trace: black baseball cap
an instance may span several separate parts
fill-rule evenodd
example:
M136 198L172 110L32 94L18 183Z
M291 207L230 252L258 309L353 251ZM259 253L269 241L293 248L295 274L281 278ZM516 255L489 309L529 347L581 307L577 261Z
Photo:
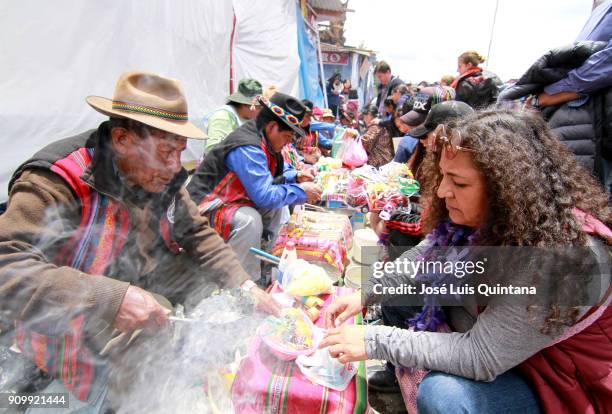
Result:
M422 125L411 130L409 133L412 137L420 139L425 137L429 132L435 129L438 125L446 123L450 120L468 115L475 111L470 106L463 102L457 101L447 101L434 105L431 109Z
M427 87L422 89L416 94L412 100L412 106L411 110L403 115L400 119L406 124L414 127L422 124L425 120L432 106L442 102L453 100L455 99L455 90L449 87L435 86L433 87Z

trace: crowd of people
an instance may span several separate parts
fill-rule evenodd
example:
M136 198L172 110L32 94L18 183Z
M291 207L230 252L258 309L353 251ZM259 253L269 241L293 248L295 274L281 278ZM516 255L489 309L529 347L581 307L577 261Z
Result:
M580 257L560 253L555 258L565 265L553 272L529 269L548 282L543 303L532 303L533 298L492 297L484 303L444 307L430 295L423 306L408 306L375 295L376 278L364 281L361 291L334 301L325 313L327 332L322 344L341 362L375 359L387 360L387 369L371 373L369 387L380 392L398 391L399 368L430 370L419 383L415 403L421 413L455 412L501 412L508 407L525 412L608 412L612 404L612 323L610 277L612 162L612 21L611 2L603 2L572 46L550 50L517 80L505 82L480 66L486 59L473 50L458 55L456 75L416 86L401 80L384 60L377 63L373 71L378 81L378 96L357 110L349 105L355 93L350 82L335 74L326 82L327 109L251 79L242 79L223 105L207 115L204 132L190 122L185 91L178 80L143 71L126 72L118 79L112 99L89 95L86 103L109 118L93 130L51 143L23 163L11 177L9 206L0 217L0 291L2 318L14 322L16 346L50 379L49 389L71 393L88 412L102 412L112 406L113 395L129 392L122 383L114 383L114 373L127 369L119 355L166 326L176 304L195 305L217 287L238 289L264 311L277 315L281 307L266 290L271 282L267 269L248 249L269 249L295 205L320 202L322 190L315 182L318 159L330 155L338 126L356 129L371 166L378 168L393 162L406 163L421 186L421 194L411 200L423 229L417 234L389 228L376 211L369 212L370 225L388 247L389 261L433 256L453 261L438 249L500 246L583 249ZM383 326L342 325L343 321L375 302L382 302ZM205 140L204 151L195 171L187 172L179 161L188 139ZM415 285L438 277L424 272L415 278L395 273L381 281L387 286ZM576 284L575 269L599 276Z

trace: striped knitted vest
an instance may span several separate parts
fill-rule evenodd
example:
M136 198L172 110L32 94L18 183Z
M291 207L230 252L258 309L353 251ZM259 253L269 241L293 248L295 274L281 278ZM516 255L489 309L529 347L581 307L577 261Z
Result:
M108 267L124 248L129 228L129 213L124 204L96 191L79 178L92 162L94 149L82 147L50 165L50 169L63 178L77 196L81 207L80 226L61 248L53 263L58 266L67 266L78 269L89 275L104 275ZM71 318L67 329L38 323L35 331L26 328L22 322L17 322L17 344L26 356L30 357L39 368L49 375L62 381L65 387L80 400L87 400L96 374L95 356L86 343L84 335L86 315L80 314ZM168 248L176 254L178 250L170 239L170 226L167 220L162 220L160 230Z

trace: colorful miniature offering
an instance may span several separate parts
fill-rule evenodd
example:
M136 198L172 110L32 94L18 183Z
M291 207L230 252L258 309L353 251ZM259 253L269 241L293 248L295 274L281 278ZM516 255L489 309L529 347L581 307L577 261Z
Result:
M258 329L257 333L274 354L281 359L286 360L294 359L300 355L306 355L314 352L321 338L321 334L315 331L315 327L306 315L301 310L294 308L287 308L282 310L280 317L270 316L265 319Z

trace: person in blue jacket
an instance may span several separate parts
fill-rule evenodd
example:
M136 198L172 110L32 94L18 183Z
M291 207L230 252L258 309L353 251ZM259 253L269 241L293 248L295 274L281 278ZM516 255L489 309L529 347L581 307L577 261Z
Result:
M260 263L249 251L250 247L261 248L262 239L272 242L276 237L281 226L286 206L320 200L321 190L313 181L312 175L306 170L296 171L290 164L285 164L281 152L284 146L291 142L296 134L303 135L300 124L308 109L296 98L277 92L268 100L260 98L262 109L254 121L248 121L208 152L187 187L191 197L197 203L201 213L208 217L215 229L234 250L251 279L255 281L261 278Z

